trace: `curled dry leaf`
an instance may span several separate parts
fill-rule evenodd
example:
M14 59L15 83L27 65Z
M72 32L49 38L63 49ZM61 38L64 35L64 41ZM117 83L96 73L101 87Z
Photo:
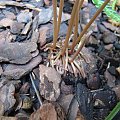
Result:
M27 96L23 96L22 99L22 104L21 108L26 109L26 110L31 108L32 106L32 102L31 98Z

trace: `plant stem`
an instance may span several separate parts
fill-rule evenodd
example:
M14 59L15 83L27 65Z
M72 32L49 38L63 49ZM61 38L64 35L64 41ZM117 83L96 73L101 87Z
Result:
M74 36L71 48L71 52L72 54L74 49L73 46L75 45L78 33L78 28L79 16L79 10L77 10L77 12L75 16L75 21L74 32Z
M76 44L79 43L79 42L88 29L92 23L93 23L96 18L102 11L110 0L106 0L103 4L98 10L88 23L80 34L77 40ZM79 53L81 51L81 47L79 47L77 51L75 53L70 61L70 62L74 62L73 61ZM85 43L84 41L83 43ZM84 38L84 40L85 40L85 39Z
M79 11L81 8L84 1L85 0L80 0L79 5L79 7L76 14L75 19L75 24L74 37L71 48L71 52L72 54L76 43L78 31L78 27L79 19Z
M54 27L53 40L53 46L57 45L56 44L57 38L57 30L56 32L57 28L57 0L52 0L53 4L53 23Z
M74 21L75 14L77 9L78 9L79 0L76 0L74 5L73 8L71 15L71 19L70 19L68 28L65 40L65 43L63 49L61 53L62 57L65 53L66 49L68 46L68 44L69 38L71 34Z
M105 120L112 120L115 116L120 110L120 102L117 103L117 104L107 117L106 116Z
M58 21L57 34L58 35L60 28L61 21L63 8L64 4L64 0L60 0L60 5L59 12Z

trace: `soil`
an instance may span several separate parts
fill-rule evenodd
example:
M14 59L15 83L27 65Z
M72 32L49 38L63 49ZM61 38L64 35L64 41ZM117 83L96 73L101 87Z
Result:
M75 72L69 64L68 67L68 71L64 70L62 65L60 61L54 67L50 66L49 59L49 54L48 50L45 46L53 41L53 15L52 0L0 0L0 69L0 120L47 120L104 120L120 100L120 31L120 24L116 26L108 20L109 18L102 12L93 23L88 30L93 32L89 36L87 41L83 49L82 47L80 60L76 61L80 63L81 70L80 74L77 68ZM97 9L94 5L91 0L85 0L82 8L80 12L80 20L78 28L78 33L80 33L84 27L92 17ZM75 0L65 0L63 11L62 20L60 31L58 36L60 40L64 40L67 33L68 23ZM113 120L120 120L120 113L119 111ZM120 12L120 4L117 3L117 9L118 15ZM59 0L58 2L58 9L59 7Z

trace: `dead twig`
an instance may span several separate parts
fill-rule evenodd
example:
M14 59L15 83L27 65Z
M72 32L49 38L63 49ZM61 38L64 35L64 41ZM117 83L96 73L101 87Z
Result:
M30 74L30 79L34 89L38 99L41 107L42 104L42 101L38 91L36 87L34 82L35 78L35 76L33 72Z

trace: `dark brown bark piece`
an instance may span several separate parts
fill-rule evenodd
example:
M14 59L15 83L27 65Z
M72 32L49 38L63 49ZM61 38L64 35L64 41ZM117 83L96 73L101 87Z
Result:
M34 69L32 68L35 68L42 60L41 56L39 54L38 56L34 58L28 63L24 65L20 65L10 64L6 67L4 73L3 71L2 76L6 77L8 79L19 79L23 76L27 74L31 71Z
M60 94L60 88L59 88L61 80L61 76L54 68L45 66L44 65L40 65L39 67L40 73L40 81L41 79L40 86L40 94L46 99L52 101L56 101L58 98Z
M24 43L16 43L18 42L14 43L10 43L4 42L6 43L1 43L0 46L0 62L8 62L18 64L24 64L28 62L32 59L32 55L31 53L35 51L36 51L37 47L37 44L32 42Z
M13 107L16 101L14 97L15 92L15 88L13 84L8 84L4 85L2 88L1 86L0 93L0 100L4 107L4 112L6 112L7 111Z
M83 85L80 83L77 84L76 94L76 98L78 102L81 114L85 117L86 120L93 120L93 106L92 95L88 89Z
M23 23L15 22L17 21L13 22L10 26L11 33L16 34L20 34L20 33L24 27L24 24Z
M31 115L30 120L65 120L65 115L62 109L58 104L46 103L47 104L43 104L40 108L41 109L39 109Z

